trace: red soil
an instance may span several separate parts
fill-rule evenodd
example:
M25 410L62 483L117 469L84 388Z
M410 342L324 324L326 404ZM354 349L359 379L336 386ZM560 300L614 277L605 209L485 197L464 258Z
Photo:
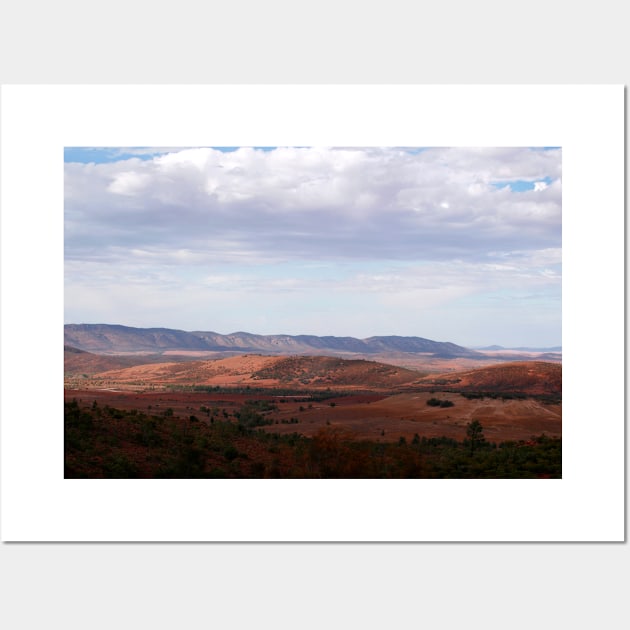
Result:
M396 442L401 436L409 440L415 435L430 437L444 436L459 440L466 438L466 425L473 420L479 420L483 426L485 436L489 441L526 440L543 433L549 436L562 436L562 404L545 404L532 399L522 400L467 399L456 393L410 393L387 396L382 394L366 394L309 402L308 398L294 398L269 395L222 393L131 392L88 390L65 390L66 401L75 398L83 403L95 401L99 404L121 409L136 409L153 414L159 414L171 407L175 416L185 418L194 415L201 420L208 419L200 407L212 409L222 420L224 410L230 418L248 401L266 400L274 403L278 408L266 415L273 423L260 429L280 433L298 433L312 437L321 427L334 426L348 430L360 438ZM446 408L427 406L426 401L432 397L451 400L455 406ZM298 421L290 423L292 418Z

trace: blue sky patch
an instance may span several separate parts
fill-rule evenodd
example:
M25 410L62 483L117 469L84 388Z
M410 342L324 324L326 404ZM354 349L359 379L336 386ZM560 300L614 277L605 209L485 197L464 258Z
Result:
M98 164L115 162L132 158L137 158L143 160L149 160L154 157L168 152L168 149L157 150L151 151L151 148L139 147L128 148L88 147L64 147L64 163L93 163Z
M493 186L498 189L502 189L508 187L514 192L522 192L534 190L536 182L544 182L547 186L551 184L553 180L549 177L545 177L537 180L517 180L505 181L493 183Z
M85 164L92 163L98 164L109 163L135 158L142 160L149 160L157 156L171 152L181 150L181 147L165 148L143 147L64 147L64 163L81 163ZM214 149L225 153L237 151L240 147L210 147ZM273 151L277 147L253 147L254 149L266 152Z

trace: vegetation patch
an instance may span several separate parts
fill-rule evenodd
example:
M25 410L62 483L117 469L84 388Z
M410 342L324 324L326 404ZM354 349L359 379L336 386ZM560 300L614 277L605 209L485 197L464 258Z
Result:
M65 404L65 478L500 478L561 478L561 439L540 435L525 441L487 442L481 421L474 421L462 428L462 440L415 435L411 441L403 437L396 442L358 440L353 433L334 424L323 427L311 438L295 433L282 435L263 431L257 427L267 423L262 405L244 405L235 420L208 418L193 420L166 415L149 415L136 410L126 411L73 400ZM290 418L289 423L298 423L298 418Z
M454 406L454 404L451 400L445 399L432 398L428 399L426 404L430 406L436 407L440 407L445 408Z

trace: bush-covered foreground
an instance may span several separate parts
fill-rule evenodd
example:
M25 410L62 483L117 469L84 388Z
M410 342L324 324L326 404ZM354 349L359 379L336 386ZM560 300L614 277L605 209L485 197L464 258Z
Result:
M176 418L169 414L149 415L136 410L124 411L105 406L82 406L75 400L65 404L65 478L561 478L561 440L542 435L525 442L490 443L484 439L482 423L472 422L459 441L447 438L427 438L416 435L409 441L402 438L396 443L355 440L352 434L334 426L327 426L311 439L298 434L280 435L262 431L258 427L265 423L255 409L247 409L233 422L221 419Z

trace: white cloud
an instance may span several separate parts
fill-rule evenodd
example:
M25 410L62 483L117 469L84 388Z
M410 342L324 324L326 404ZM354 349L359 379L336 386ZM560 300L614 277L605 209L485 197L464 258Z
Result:
M253 294L278 301L297 314L300 301L289 296L312 294L322 303L326 295L343 296L377 295L383 304L448 304L470 294L521 286L534 289L559 285L561 256L561 152L524 149L430 149L417 153L401 149L279 148L270 152L245 148L227 152L206 148L176 150L143 160L135 158L100 164L66 164L65 240L68 313L87 308L85 296L100 290L97 310L106 308L101 295L107 294L112 305L139 312L151 308L164 315L169 309L160 302L170 299L197 310L231 302L244 311ZM518 192L494 185L513 180L533 181L535 190ZM336 314L350 321L357 310ZM145 302L132 305L134 292L129 287ZM386 313L374 316L387 323Z
M115 194L128 195L134 195L138 194L149 185L151 178L148 174L140 172L128 171L117 174L107 188L108 191Z
M77 250L103 251L113 246L160 249L183 248L198 252L235 250L228 243L259 258L271 255L307 260L372 257L415 259L420 248L427 258L476 257L500 244L513 250L531 241L537 247L559 242L561 206L555 183L538 198L491 186L503 177L548 177L558 172L559 156L551 152L508 150L435 149L416 154L394 149L309 149L281 148L268 152L246 148L227 153L206 148L178 151L146 160L134 159L99 165L68 165L66 176L66 244L70 256ZM510 164L500 166L502 155Z

